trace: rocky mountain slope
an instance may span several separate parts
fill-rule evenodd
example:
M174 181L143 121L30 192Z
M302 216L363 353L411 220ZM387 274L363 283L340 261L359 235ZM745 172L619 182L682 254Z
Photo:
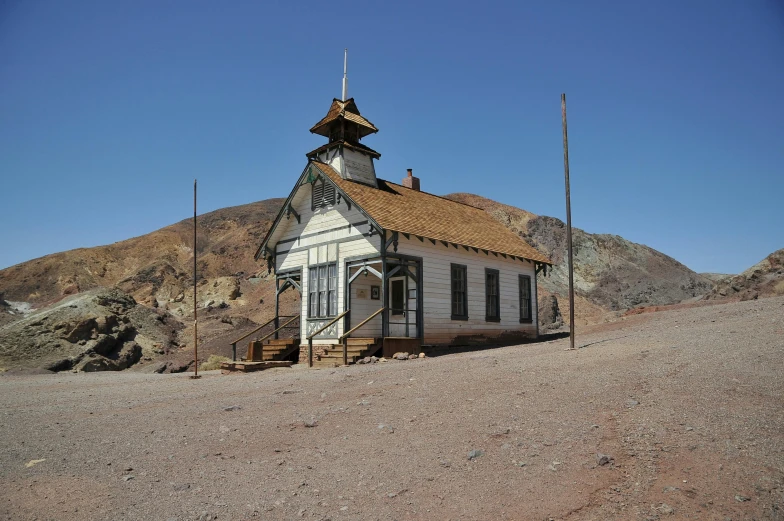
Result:
M3 302L27 303L37 310L55 304L67 297L102 287L115 287L129 295L135 302L182 323L178 343L192 345L193 282L192 277L193 252L191 220L188 219L145 235L105 246L61 252L26 262L0 271L0 290ZM274 311L274 277L267 274L265 266L253 260L255 251L282 203L282 198L269 200L210 212L198 218L199 340L211 350L227 352L230 339L272 318ZM668 304L705 294L712 288L712 283L671 258L643 245L635 244L617 236L591 234L574 229L575 252L576 315L580 323L596 322L634 306ZM557 319L559 303L562 314L567 314L567 280L564 224L560 221L469 194L451 194L450 198L482 208L551 258L556 265L547 277L539 277L540 297L548 316ZM298 307L299 298L295 291L287 291L282 299L282 314L293 314ZM7 305L0 307L0 325L24 316Z
M758 263L738 275L726 277L718 281L715 287L705 298L711 300L730 298L745 300L755 299L759 297L766 297L784 295L784 248L774 252Z
M116 288L99 288L65 298L58 303L28 314L18 320L0 327L0 369L12 369L41 367L55 371L75 369L80 371L121 370L143 361L151 361L159 355L164 355L177 345L176 333L181 327L180 323L166 314L138 304L133 298Z

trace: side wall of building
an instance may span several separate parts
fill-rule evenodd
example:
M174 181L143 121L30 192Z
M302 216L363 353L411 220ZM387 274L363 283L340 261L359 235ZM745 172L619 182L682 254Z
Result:
M397 252L422 258L423 264L423 297L424 343L440 345L511 339L525 336L535 337L537 333L537 301L534 264L529 261L514 260L490 253L478 252L437 242L434 246L427 238L423 242L413 236L409 240L400 235ZM452 263L466 266L468 318L464 320L452 319L452 296L451 267ZM486 268L498 270L500 295L500 321L486 321L486 301L485 278ZM531 303L532 319L530 323L520 323L520 304L519 275L528 275L531 280Z

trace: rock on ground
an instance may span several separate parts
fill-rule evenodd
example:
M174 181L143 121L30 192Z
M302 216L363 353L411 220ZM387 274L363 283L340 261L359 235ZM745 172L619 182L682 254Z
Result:
M172 344L180 327L179 323L160 311L139 306L133 298L120 290L100 288L69 297L55 304L33 312L14 322L0 327L0 366L10 370L40 367L52 371L74 370L87 372L126 369L138 363L143 356L151 358L165 352Z

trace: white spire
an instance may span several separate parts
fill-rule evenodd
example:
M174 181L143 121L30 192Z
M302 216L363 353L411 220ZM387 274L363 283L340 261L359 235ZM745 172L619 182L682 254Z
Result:
M342 85L342 101L345 101L347 98L347 47L344 51L344 73Z

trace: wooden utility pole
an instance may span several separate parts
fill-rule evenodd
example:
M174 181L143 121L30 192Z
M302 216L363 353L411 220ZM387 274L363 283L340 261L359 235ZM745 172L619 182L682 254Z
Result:
M199 378L198 371L198 350L197 327L197 180L194 178L194 195L193 234L193 255L194 259L193 270L193 287L194 293L193 302L194 306L193 310L194 314L193 332L194 348L194 375L190 378Z
M570 192L570 180L569 169L568 146L566 104L566 98L565 93L562 93L561 98L562 118L564 157L565 185L567 221L567 240L568 254L569 276L569 308L570 328L570 349L575 349L574 301L573 264L572 232L571 221Z

